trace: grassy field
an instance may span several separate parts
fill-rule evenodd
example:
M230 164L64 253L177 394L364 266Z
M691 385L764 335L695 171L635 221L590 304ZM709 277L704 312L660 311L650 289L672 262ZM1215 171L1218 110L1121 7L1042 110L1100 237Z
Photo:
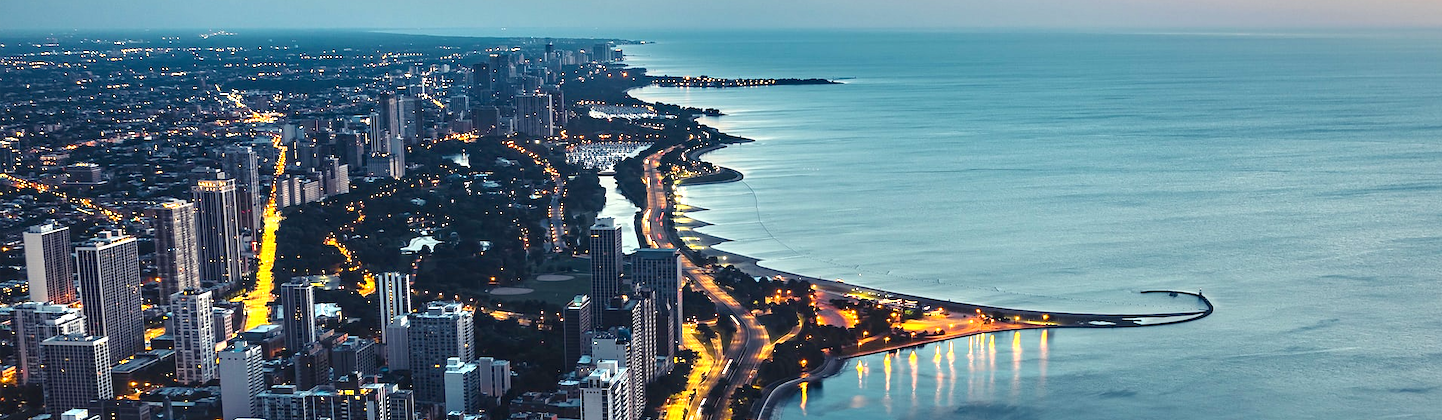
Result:
M500 296L491 296L495 299L506 301L516 301L539 300L564 306L568 302L577 294L589 294L590 288L589 259L573 258L568 262L561 265L560 269L550 273L540 273L573 276L573 279L562 281L537 281L534 277L521 284L513 286L534 289L532 293L520 295Z

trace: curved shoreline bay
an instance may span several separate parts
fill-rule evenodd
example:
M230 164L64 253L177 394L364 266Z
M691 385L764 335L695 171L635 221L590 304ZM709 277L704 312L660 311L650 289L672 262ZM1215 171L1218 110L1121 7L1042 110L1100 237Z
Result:
M731 240L717 249L759 258L765 267L918 295L1003 306L1091 312L1162 311L1176 306L1162 297L1135 294L1144 289L1202 289L1222 310L1206 320L1162 328L1007 332L955 340L912 351L852 359L840 374L781 403L775 418L1118 418L1272 418L1428 416L1442 384L1438 331L1415 319L1439 307L1442 242L1442 129L1434 119L1442 113L1442 43L1433 35L1235 36L1106 34L802 33L678 34L627 50L629 62L658 74L730 77L847 77L846 84L730 89L645 88L631 93L644 100L723 110L728 115L703 120L727 133L758 140L709 153L705 159L744 173L744 182L684 187L683 202L710 210L689 215L711 224L698 231Z

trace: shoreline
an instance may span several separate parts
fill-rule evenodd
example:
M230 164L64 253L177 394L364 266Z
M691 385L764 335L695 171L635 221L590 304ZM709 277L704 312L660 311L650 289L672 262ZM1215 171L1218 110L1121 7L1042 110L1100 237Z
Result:
M1095 314L1025 310L973 304L893 292L769 268L759 264L762 259L714 248L729 239L696 231L712 224L691 216L692 212L703 212L709 209L678 203L667 194L669 203L663 211L663 230L672 246L679 246L688 257L703 255L716 258L718 264L732 266L751 276L776 277L808 281L816 290L846 296L851 293L860 293L877 297L910 300L913 304L941 308L960 314L992 315L998 322L985 324L975 329L966 328L949 334L938 329L939 335L916 337L910 341L863 350L867 343L861 342L855 353L830 356L826 365L814 377L810 372L764 385L762 403L753 407L752 413L756 418L768 420L779 402L776 397L793 390L801 384L824 380L835 375L840 369L831 370L833 364L844 365L849 359L885 352L895 352L973 335L1030 329L1071 328L1128 328L1165 325L1195 321L1211 315L1216 307L1200 293L1164 290L1141 290L1141 294L1168 293L1174 298L1183 295L1194 296L1206 307L1202 310L1155 314ZM719 184L741 181L745 176L739 171L717 165L721 172L678 180L675 186ZM755 141L722 133L716 128L702 125L727 140L717 140L682 155L683 160L699 162L704 154L738 143ZM705 249L694 249L680 234L682 227ZM639 227L648 208L636 213L637 236L644 243ZM642 103L656 104L630 95L630 88L622 95ZM684 212L689 221L676 222L677 212ZM674 194L674 186L666 185L662 191Z

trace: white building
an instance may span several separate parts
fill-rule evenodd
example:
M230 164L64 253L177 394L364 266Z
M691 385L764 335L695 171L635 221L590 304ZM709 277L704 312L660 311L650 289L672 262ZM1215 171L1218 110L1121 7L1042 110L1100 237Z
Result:
M243 341L238 341L230 347L219 353L219 371L223 419L228 420L253 417L259 414L259 403L257 397L265 388L262 348L258 346L249 346Z
M444 375L444 407L447 412L476 413L481 409L482 379L482 371L476 363L463 363L459 357L448 358Z
M604 360L597 363L596 369L581 382L582 403L581 408L581 420L635 420L635 415L632 411L631 392L629 379L631 375L627 368L620 367L616 360Z
M171 332L175 341L176 380L183 384L201 384L216 378L216 346L213 320L211 292L191 289L170 295L171 324L174 328Z
M28 284L31 300L42 303L51 302L59 304L73 304L77 299L73 277L74 264L71 254L71 245L69 228L51 222L31 227L23 234Z
M378 303L380 307L380 320L382 320L382 343L390 343L388 326L398 317L403 317L411 312L411 280L410 275L393 272L387 272L376 275L379 284L378 293Z

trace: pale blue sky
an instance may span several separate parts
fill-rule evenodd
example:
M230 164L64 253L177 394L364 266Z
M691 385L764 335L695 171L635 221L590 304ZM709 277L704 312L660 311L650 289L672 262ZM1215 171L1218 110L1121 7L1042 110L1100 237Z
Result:
M220 29L241 28L458 28L539 27L593 29L760 28L1099 28L1227 28L1442 27L1442 0L722 0L700 1L668 0L511 0L29 0L0 0L0 29L85 29L150 28Z

